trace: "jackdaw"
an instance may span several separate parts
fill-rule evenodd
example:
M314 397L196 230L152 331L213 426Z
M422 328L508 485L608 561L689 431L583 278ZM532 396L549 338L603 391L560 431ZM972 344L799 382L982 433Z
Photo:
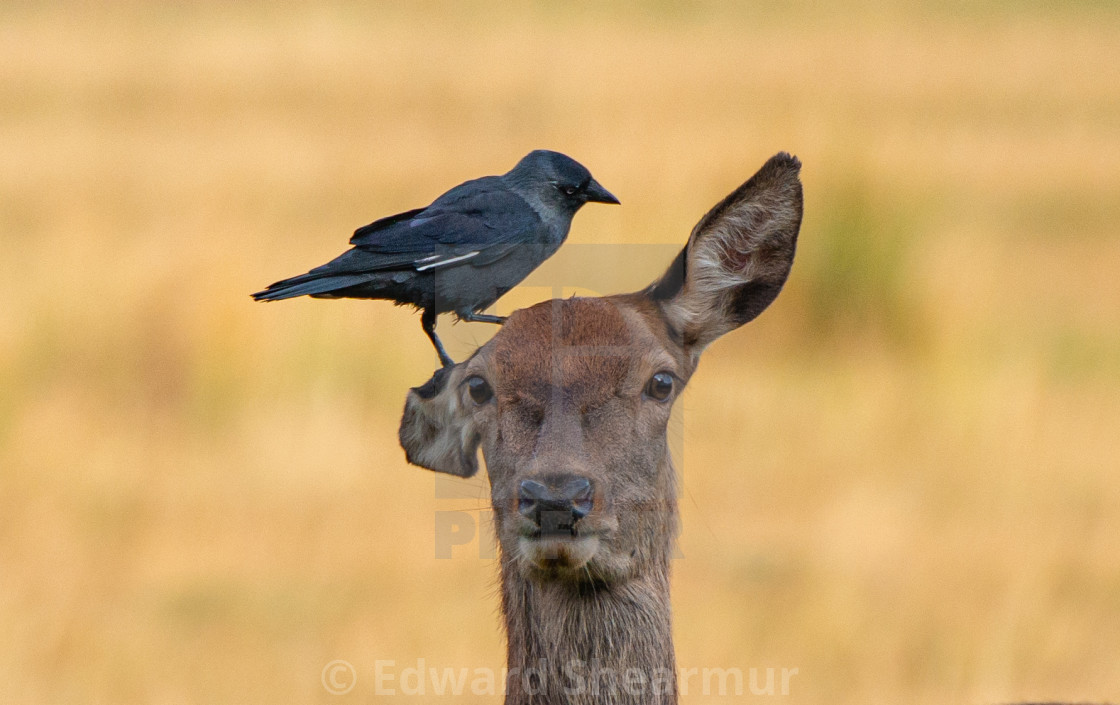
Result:
M588 201L616 204L620 201L598 183L584 166L562 153L538 149L523 157L509 173L467 181L442 195L429 206L382 218L356 230L350 242L354 247L332 261L305 274L279 281L252 295L254 299L267 301L296 297L385 299L422 309L421 323L445 367L454 364L435 333L436 315L452 311L459 320L503 323L502 317L479 313L516 285L557 250L567 237L574 214Z

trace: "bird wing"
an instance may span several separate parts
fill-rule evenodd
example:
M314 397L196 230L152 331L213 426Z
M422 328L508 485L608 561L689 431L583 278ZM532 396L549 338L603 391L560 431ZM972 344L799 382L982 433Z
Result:
M369 224L358 228L350 240L351 244L357 244L360 239L367 238L373 238L375 233L388 229L395 224L410 220L426 210L426 208L418 208L376 220Z
M425 208L415 209L377 220L356 230L351 240L352 248L329 262L301 275L278 282L256 296L261 299L276 299L307 294L316 295L367 282L379 272L424 272L461 266L485 267L525 247L545 248L535 258L542 260L555 249L556 243L549 244L550 229L525 199L509 189L499 177L485 177L456 186Z
M496 247L536 242L546 236L545 225L534 209L520 196L509 190L498 177L484 177L457 186L427 207L378 220L355 231L350 244L369 252L390 255L414 255L420 266L457 258L472 252L480 252Z
M426 208L416 209L380 219L356 230L350 242L354 247L333 260L310 271L308 275L317 276L364 273L399 269L411 269L420 272L467 264L482 266L503 258L521 246L538 242L547 235L547 228L536 212L523 198L509 190L495 177L485 177L461 185L446 193Z

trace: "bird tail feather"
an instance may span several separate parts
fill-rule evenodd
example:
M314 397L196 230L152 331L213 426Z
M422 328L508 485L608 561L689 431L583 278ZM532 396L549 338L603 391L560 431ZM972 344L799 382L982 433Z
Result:
M306 295L322 295L344 288L368 282L372 278L368 272L363 274L335 275L320 275L308 274L300 275L274 283L264 290L251 294L256 301L268 301L281 300Z

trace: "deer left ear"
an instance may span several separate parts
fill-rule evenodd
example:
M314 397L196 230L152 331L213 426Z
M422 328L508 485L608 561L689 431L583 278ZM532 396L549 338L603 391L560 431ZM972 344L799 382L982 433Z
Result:
M427 383L409 391L399 430L399 439L408 462L435 471L467 478L478 472L477 453L481 440L470 413L463 405L459 389L464 373L464 365L438 369Z
M662 278L648 288L645 294L661 305L668 321L682 335L685 345L695 357L714 339L754 319L775 299L785 282L792 266L803 209L802 187L799 179L800 161L784 152L774 156L751 178L708 212L693 229L687 244Z

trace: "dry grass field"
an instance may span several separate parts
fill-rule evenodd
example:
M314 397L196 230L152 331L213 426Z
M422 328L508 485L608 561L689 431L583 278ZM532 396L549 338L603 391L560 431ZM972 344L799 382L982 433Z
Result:
M375 700L377 661L473 669L503 665L493 561L487 554L484 480L445 482L405 463L395 435L406 389L425 381L436 363L415 314L380 303L302 300L255 305L247 294L339 254L354 226L425 203L460 180L504 171L531 148L558 148L582 161L624 205L588 207L577 216L569 243L534 281L497 304L501 313L560 292L632 290L655 277L702 213L780 149L801 157L807 202L799 255L785 293L759 320L713 345L681 402L673 434L683 481L681 555L674 565L674 625L681 668L798 668L788 695L704 695L696 679L682 702L891 703L931 704L1120 699L1120 7L1107 2L724 3L709 2L292 4L13 3L0 6L0 698L10 703L343 703ZM437 521L455 510L479 518L482 538L437 559ZM462 356L493 332L490 325L440 325L454 356ZM322 668L336 658L353 664L358 680L347 696L325 692ZM468 693L453 702L498 702Z

